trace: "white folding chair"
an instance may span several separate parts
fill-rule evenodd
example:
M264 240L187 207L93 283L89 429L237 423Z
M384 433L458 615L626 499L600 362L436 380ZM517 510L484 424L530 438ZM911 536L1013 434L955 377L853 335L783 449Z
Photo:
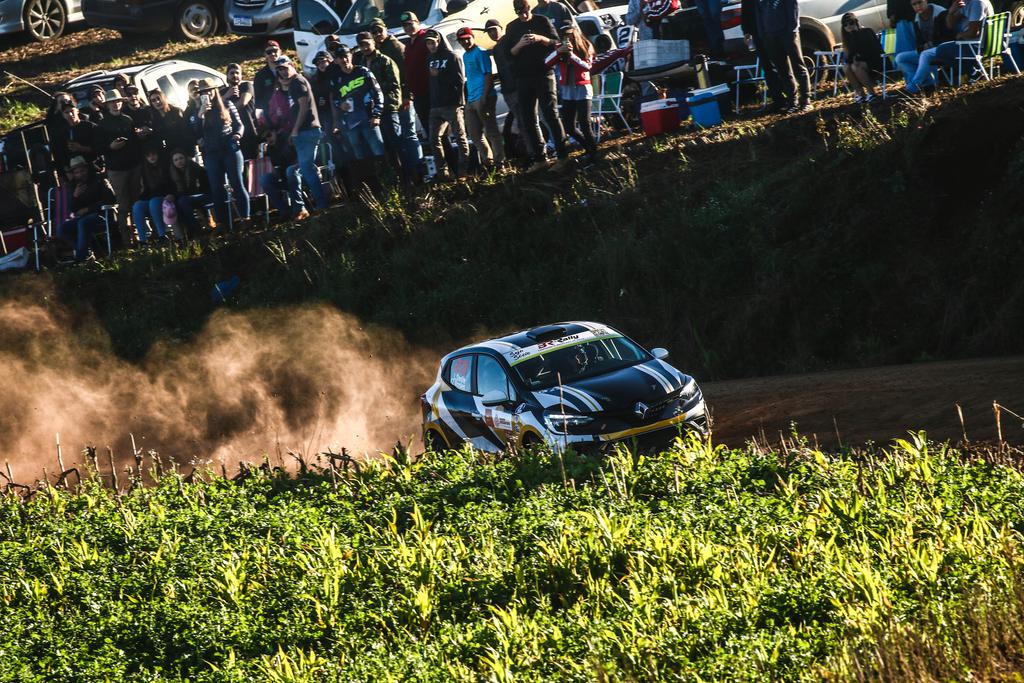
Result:
M594 92L592 100L592 121L595 126L595 137L600 141L602 120L605 115L617 115L630 134L632 130L622 111L621 104L624 78L622 72L606 72L595 77Z
M734 81L735 89L735 98L734 113L740 114L740 96L741 86L747 84L757 84L761 93L761 98L762 102L761 109L766 108L768 95L764 72L760 65L760 58L757 57L754 64L739 65L734 67L735 75Z
M843 72L843 52L841 48L825 51L815 51L814 78L812 92L812 97L816 98L822 74L831 74L833 79L833 88L832 96L835 97L838 93L840 78Z

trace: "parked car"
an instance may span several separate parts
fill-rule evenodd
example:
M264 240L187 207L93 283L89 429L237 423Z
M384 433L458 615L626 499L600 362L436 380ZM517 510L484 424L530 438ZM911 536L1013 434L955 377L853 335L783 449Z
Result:
M0 34L18 33L25 30L34 40L43 41L58 37L63 34L68 24L83 20L80 0L0 0Z
M457 447L465 443L482 450L496 452L509 447L546 445L557 449L596 450L617 442L638 440L643 448L667 445L682 430L707 431L707 415L703 395L695 380L663 361L669 355L665 349L644 350L639 344L606 325L587 322L570 322L538 327L460 348L442 358L435 383L421 396L424 442L429 447Z
M172 31L178 36L187 40L198 41L212 36L223 26L224 0L82 0L82 8L86 21L93 26L115 29L124 32L163 32Z
M241 35L276 35L290 32L292 28L292 0L226 0L225 5L226 27L229 32Z
M112 70L95 71L84 74L64 84L60 89L71 93L80 106L88 102L88 90L97 84L107 90L113 87L113 82L116 75L122 74L127 77L130 83L139 87L141 93L146 93L155 88L159 88L164 94L169 103L183 109L188 102L187 84L190 80L210 78L222 86L227 82L225 76L214 69L200 64L179 60L166 60L155 63Z

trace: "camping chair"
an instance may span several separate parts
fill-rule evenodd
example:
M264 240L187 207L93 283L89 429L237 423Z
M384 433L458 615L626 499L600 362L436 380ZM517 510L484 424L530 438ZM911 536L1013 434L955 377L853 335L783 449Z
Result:
M47 236L51 241L59 238L58 232L61 225L70 218L71 212L72 184L67 183L50 189L47 200ZM104 228L103 232L93 235L94 240L99 239L101 234L105 239L108 257L112 252L111 223L116 220L117 205L102 205L100 212L100 217Z
M601 123L605 115L617 115L629 133L633 133L622 111L621 105L623 86L623 72L606 72L595 77L594 94L592 101L592 120L595 124L595 138L600 142Z
M811 95L816 98L820 80L823 74L831 74L833 81L833 89L832 96L835 97L838 93L838 89L840 81L840 77L843 71L843 50L840 48L835 48L831 50L814 52L814 75L813 86Z
M760 65L760 58L757 57L754 64L739 65L734 67L735 73L735 100L734 113L740 114L740 96L741 86L745 84L757 84L761 94L761 98L762 102L761 109L766 108L768 95L764 72Z
M962 84L964 78L963 67L966 62L972 67L976 66L985 80L990 80L996 76L995 58L1001 57L1000 67L1008 59L1017 72L1018 67L1010 52L1010 12L1005 12L987 17L983 20L980 27L980 39L970 41L956 41L957 53L954 63L940 68L947 81L952 85ZM953 70L956 66L956 81L953 80Z
M246 189L249 194L251 207L255 207L255 202L260 202L262 211L265 218L265 222L269 224L270 218L269 214L270 210L269 198L262 186L260 181L263 175L273 170L272 162L266 155L267 143L260 143L258 154L255 159L245 160L244 177Z
M334 151L332 146L327 140L323 140L318 147L316 163L322 182L329 186L333 197L339 197L342 193L340 186L337 180L337 170L333 156Z
M900 73L900 69L896 65L895 60L897 40L897 31L894 29L887 29L877 33L882 49L882 75L881 87L883 99L887 97L887 87L889 74L896 73Z

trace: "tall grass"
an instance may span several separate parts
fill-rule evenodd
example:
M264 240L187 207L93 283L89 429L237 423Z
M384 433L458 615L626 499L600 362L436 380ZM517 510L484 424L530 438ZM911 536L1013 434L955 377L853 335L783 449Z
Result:
M538 452L497 457L466 450L410 458L401 454L353 467L288 475L272 467L246 469L238 480L154 472L155 485L112 491L93 475L77 491L45 486L29 498L12 490L0 502L0 679L15 681L141 680L162 681L377 681L810 680L868 676L881 641L891 662L933 657L927 647L953 653L965 630L990 623L962 611L981 593L996 600L1013 591L1021 570L1024 479L1016 465L950 449L916 434L887 448L827 453L794 439L782 451L756 447L733 451L688 438L654 458L620 450L600 460ZM883 636L893 624L943 624L918 639ZM984 661L948 658L961 674ZM896 680L915 679L905 667Z

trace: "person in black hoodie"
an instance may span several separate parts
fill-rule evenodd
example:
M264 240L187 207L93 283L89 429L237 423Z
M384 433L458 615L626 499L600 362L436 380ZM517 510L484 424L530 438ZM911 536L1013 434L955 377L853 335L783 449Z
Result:
M183 223L187 232L175 235L179 240L190 236L195 237L200 232L195 210L210 203L210 192L208 176L205 169L193 160L182 149L176 149L171 152L170 179L173 184L173 190L179 223Z
M152 121L156 138L161 141L167 149L184 149L194 156L196 149L196 140L187 120L184 111L168 103L164 94L160 89L154 88L148 94L152 115Z
M96 125L82 117L73 102L63 105L62 115L65 125L57 131L53 140L53 157L58 170L64 178L71 160L77 156L82 156L91 166L96 160Z
M128 219L140 189L141 145L134 120L122 111L123 98L118 90L111 90L105 97L106 113L98 125L97 134L99 143L97 147L104 154L107 176L116 196L119 209L118 216L118 229L122 245L127 246L132 242Z
M564 130L557 108L556 84L552 69L545 60L558 43L558 36L550 20L543 16L534 14L529 0L514 0L513 6L518 18L509 24L502 43L512 64L516 79L516 91L518 95L520 129L526 141L528 151L534 164L531 170L545 166L544 141L540 136L537 122L538 106L552 136L558 159L565 159L568 155Z
M758 25L758 0L742 0L741 9L741 27L748 47L752 47L758 59L763 73L768 94L772 101L772 110L781 111L784 107L785 98L783 94L781 81L778 73L767 55Z
M149 236L155 233L159 241L165 241L167 228L163 220L162 204L165 197L174 193L174 186L166 160L162 156L161 150L155 143L146 143L144 154L144 161L141 172L142 188L140 197L134 204L132 208L133 223L137 232L140 245L147 243ZM147 218L152 227L151 231L147 229Z
M58 236L74 248L74 261L79 262L91 258L88 242L91 235L101 229L103 225L100 213L102 206L112 204L114 200L114 194L108 182L98 177L88 162L82 157L75 157L70 163L70 173L72 186L71 211L70 218L58 227Z
M874 75L882 72L882 48L877 36L873 30L861 27L859 20L854 13L848 12L842 16L842 42L844 54L844 70L848 83L855 93L854 102L872 102L876 97Z
M431 148L437 169L435 180L441 180L448 176L444 152L444 139L450 128L459 148L458 171L460 177L467 175L469 144L464 121L465 89L465 78L461 59L454 54L437 31L428 30L424 37L428 51L428 59L430 102L430 134Z
M794 113L810 110L810 81L808 72L803 60L799 36L799 13L797 0L758 0L757 14L759 31L769 58L780 77L785 105ZM799 101L795 100L799 88Z
M270 99L277 86L276 60L282 56L280 44L275 40L268 40L264 46L265 64L255 75L253 80L254 96L254 104L259 113L267 111Z
M241 144L241 150L245 159L255 159L258 153L259 140L255 114L254 93L253 83L242 79L242 70L239 64L233 63L228 65L226 72L227 82L221 90L222 99L234 105L243 123L243 134Z

